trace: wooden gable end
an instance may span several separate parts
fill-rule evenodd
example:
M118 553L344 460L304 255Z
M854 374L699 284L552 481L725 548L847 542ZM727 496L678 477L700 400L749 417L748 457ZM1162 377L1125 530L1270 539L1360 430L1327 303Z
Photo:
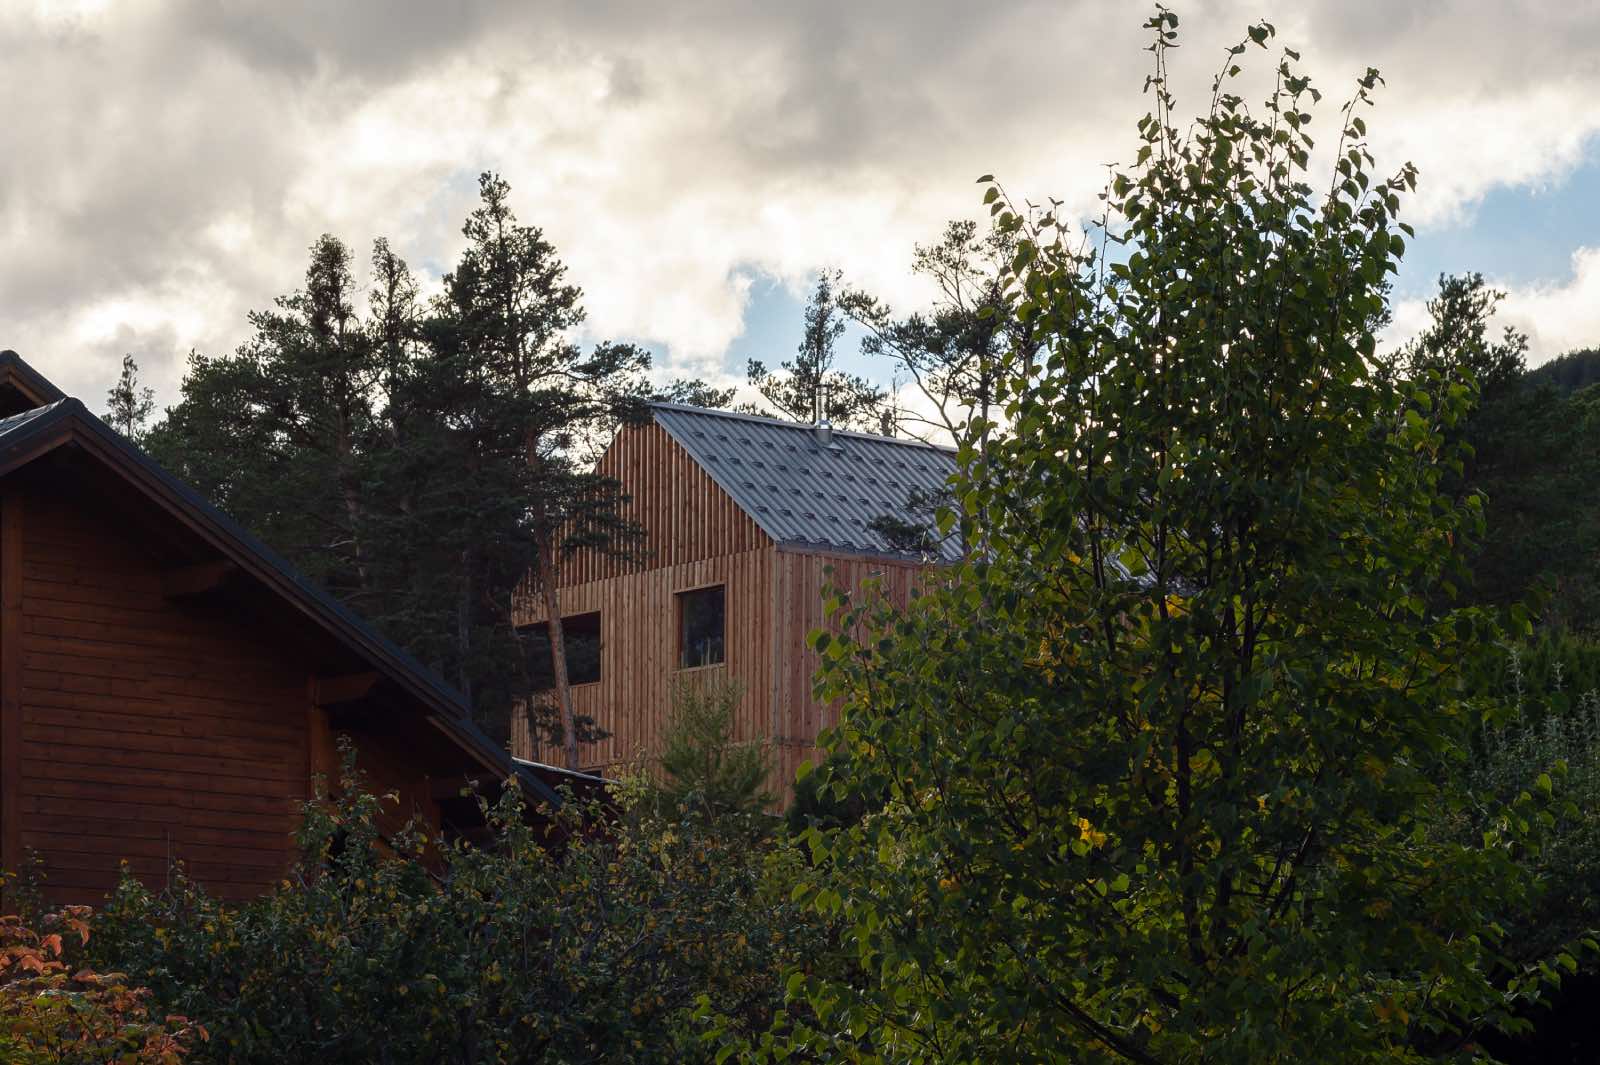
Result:
M220 897L247 898L277 883L293 857L291 836L314 775L336 771L336 739L347 736L372 788L401 797L379 822L389 832L415 812L436 831L469 837L483 827L476 808L445 810L469 779L495 784L514 772L538 795L559 804L557 793L519 768L466 718L462 698L94 417L76 399L62 398L0 419L0 869L19 871L37 855L51 901L94 901L115 885L122 860L148 882L159 883L175 859ZM11 353L0 353L0 402L31 402L54 389Z
M630 573L737 554L772 546L772 542L754 521L660 425L653 423L622 428L598 464L596 471L619 481L628 497L621 513L644 529L643 562L632 563L587 550L577 554L563 567L561 584L569 587Z
M0 862L17 871L32 857L42 866L47 897L60 902L96 902L115 885L121 862L150 885L162 883L175 859L221 898L245 898L267 890L289 868L300 803L308 798L313 755L308 733L307 671L295 649L266 634L257 620L217 605L199 605L171 596L163 581L169 569L126 526L72 492L66 479L10 476L0 488L0 695Z

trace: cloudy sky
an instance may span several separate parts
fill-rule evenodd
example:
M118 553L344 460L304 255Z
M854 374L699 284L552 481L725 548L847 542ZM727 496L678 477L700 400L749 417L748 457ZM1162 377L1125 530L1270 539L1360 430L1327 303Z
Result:
M297 286L309 242L329 231L362 248L382 235L429 277L449 267L482 169L503 173L522 219L543 226L585 291L589 335L646 342L668 374L737 375L749 355L775 360L792 353L808 278L827 266L905 306L921 296L906 270L913 244L935 237L945 219L978 213L976 176L993 171L1017 194L1089 208L1108 162L1127 158L1147 67L1140 3L1076 0L792 0L788 3L703 0L415 0L0 0L0 347L14 347L70 391L98 403L126 351L170 401L187 351L227 352L247 336L246 312ZM1253 17L1269 17L1333 102L1369 64L1388 80L1369 123L1383 168L1415 161L1423 183L1406 216L1419 229L1399 284L1398 330L1413 328L1438 272L1480 269L1510 293L1503 318L1531 334L1535 362L1600 339L1600 4L1589 0L1299 0L1293 3L1175 0L1183 22L1179 103L1199 108L1223 49Z

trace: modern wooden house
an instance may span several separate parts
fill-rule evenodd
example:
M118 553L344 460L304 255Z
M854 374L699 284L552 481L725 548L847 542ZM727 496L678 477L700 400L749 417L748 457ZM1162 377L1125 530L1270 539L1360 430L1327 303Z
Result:
M726 680L741 687L736 737L774 745L774 788L786 792L801 761L817 759L816 736L837 714L812 695L818 656L807 647L807 633L824 624L824 585L855 588L875 576L887 594L903 603L933 563L958 558L958 548L944 544L932 553L903 551L871 526L881 516L905 518L911 493L939 494L955 467L952 452L919 443L692 406L655 404L647 423L623 428L600 460L598 470L619 480L628 496L627 514L645 529L647 561L629 564L591 552L568 561L560 576L560 598L577 713L589 715L610 737L584 748L587 769L601 772L660 753L674 680ZM530 758L542 753L525 727L513 729L513 753ZM546 623L540 603L529 601L520 622L536 630Z
M402 795L396 819L418 812L447 834L476 829L476 805L459 798L467 779L498 783L518 772L534 794L555 801L551 770L517 765L470 722L461 696L291 569L286 563L8 351L0 354L0 866L15 871L34 858L43 866L47 894L58 902L96 901L114 884L123 858L137 874L159 883L175 858L218 895L237 897L260 893L284 874L292 857L292 832L314 773L337 775L336 737L349 736L374 787Z

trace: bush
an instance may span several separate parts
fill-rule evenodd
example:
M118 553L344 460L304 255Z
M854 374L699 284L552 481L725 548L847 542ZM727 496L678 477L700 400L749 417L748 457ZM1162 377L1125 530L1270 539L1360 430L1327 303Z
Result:
M124 973L102 973L74 963L73 955L88 945L90 912L87 907L70 907L44 916L40 932L16 916L0 917L0 1058L13 1065L115 1061L135 1065L171 1065L182 1060L190 1047L205 1041L205 1030L180 1016L152 1016L150 991L130 985Z
M770 769L769 751L764 743L739 743L734 739L735 713L743 692L737 684L720 683L705 687L681 681L674 684L671 692L672 708L665 734L665 746L658 763L664 779L653 786L656 800L669 809L693 809L712 817L758 813L776 800L765 788Z
M1567 686L1577 664L1597 650L1574 637L1546 637L1525 648L1511 647L1504 653L1503 689L1494 701L1465 779L1480 811L1512 803L1524 792L1544 798L1539 847L1522 856L1541 887L1536 903L1507 917L1515 955L1534 959L1562 949L1600 925L1600 687L1592 686L1594 678L1581 668L1577 675L1588 683L1575 692ZM1468 824L1466 832L1474 836L1483 826Z
M522 798L513 789L486 811L497 838L493 850L441 842L414 825L394 839L381 837L376 820L385 800L366 792L348 769L340 800L306 807L302 861L277 892L241 908L224 905L181 876L167 893L153 894L131 878L124 881L103 916L102 952L148 983L161 1005L200 1017L214 1034L200 1059L234 1062L542 1062L696 1060L702 1056L694 1012L703 996L741 1028L765 1030L782 999L781 972L823 949L822 927L789 900L787 886L801 859L782 840L761 846L741 818L664 817L647 810L608 811L571 801L553 818L564 841L557 856L522 815Z

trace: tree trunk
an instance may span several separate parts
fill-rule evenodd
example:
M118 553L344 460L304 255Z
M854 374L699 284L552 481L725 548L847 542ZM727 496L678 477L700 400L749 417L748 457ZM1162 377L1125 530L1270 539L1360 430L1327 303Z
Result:
M473 698L469 660L471 644L472 560L470 551L463 551L461 556L462 568L457 605L457 655L458 683L470 712L473 705Z
M371 585L363 545L363 511L360 483L354 467L353 447L347 420L341 416L338 432L336 463L336 477L349 526L352 554L361 593L365 595L371 591Z
M547 622L553 675L561 721L566 768L576 771L579 767L578 745L575 724L575 718L568 675L557 582L558 577L555 548L551 531L540 529L538 546L540 562L539 580Z

